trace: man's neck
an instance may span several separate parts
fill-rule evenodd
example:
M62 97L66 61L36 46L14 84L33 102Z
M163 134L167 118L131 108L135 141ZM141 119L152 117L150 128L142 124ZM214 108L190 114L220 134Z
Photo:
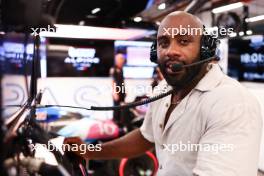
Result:
M192 91L192 89L194 89L199 82L205 75L208 71L207 68L208 64L205 64L202 68L198 75L191 81L192 82L182 88L177 90L177 88L175 88L175 93L173 93L172 102L174 98L174 102L176 98L177 100L177 101L182 99Z

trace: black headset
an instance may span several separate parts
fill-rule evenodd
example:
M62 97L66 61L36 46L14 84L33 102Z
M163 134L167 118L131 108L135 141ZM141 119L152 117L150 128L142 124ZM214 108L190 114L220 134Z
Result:
M219 60L220 59L217 55L216 50L217 52L217 46L219 42L219 40L218 38L213 36L204 30L206 30L204 25L203 27L203 34L201 38L200 55L200 60L204 60L209 58L212 57L216 56L215 59L215 60ZM150 60L155 63L159 62L158 61L157 50L157 40L155 40L152 45L151 47L150 56Z

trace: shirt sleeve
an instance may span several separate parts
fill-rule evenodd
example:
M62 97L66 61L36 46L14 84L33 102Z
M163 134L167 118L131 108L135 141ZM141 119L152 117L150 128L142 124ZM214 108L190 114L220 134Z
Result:
M218 107L220 106L213 107L210 112L207 120L208 120L206 129L199 143L199 148L196 165L193 171L194 174L200 176L250 176L257 175L257 171L259 152L261 131L262 127L261 113L257 105L255 106L249 103L245 104L240 103L235 105Z
M144 138L153 143L154 143L153 129L152 118L152 104L150 104L146 114L144 118L144 121L141 127L140 128L141 134L142 134Z

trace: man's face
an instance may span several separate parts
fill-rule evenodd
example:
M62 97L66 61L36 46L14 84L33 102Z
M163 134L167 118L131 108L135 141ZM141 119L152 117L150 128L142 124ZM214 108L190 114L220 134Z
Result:
M175 87L179 87L189 81L190 75L194 74L194 71L200 68L200 66L194 67L184 68L177 72L173 72L171 68L171 64L181 64L185 65L193 63L199 60L200 50L200 46L201 34L195 34L191 35L191 34L182 35L178 34L176 35L172 35L173 28L179 28L177 29L183 28L187 29L196 28L200 28L201 26L195 23L192 19L186 18L179 16L169 16L164 20L160 26L158 31L157 42L157 48L158 62L162 73L167 82L171 85Z

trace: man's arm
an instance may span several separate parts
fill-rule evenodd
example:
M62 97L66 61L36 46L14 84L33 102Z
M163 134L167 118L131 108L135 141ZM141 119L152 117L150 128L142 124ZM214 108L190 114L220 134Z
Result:
M146 151L152 148L154 145L143 137L139 129L137 129L133 131L122 137L112 141L102 144L102 146L101 151L91 151L87 150L87 152L83 154L82 155L80 151L73 152L80 156L84 158L93 159L110 159L128 157L134 157L142 154ZM78 144L79 146L84 143L78 138L66 138L64 142L66 144Z

